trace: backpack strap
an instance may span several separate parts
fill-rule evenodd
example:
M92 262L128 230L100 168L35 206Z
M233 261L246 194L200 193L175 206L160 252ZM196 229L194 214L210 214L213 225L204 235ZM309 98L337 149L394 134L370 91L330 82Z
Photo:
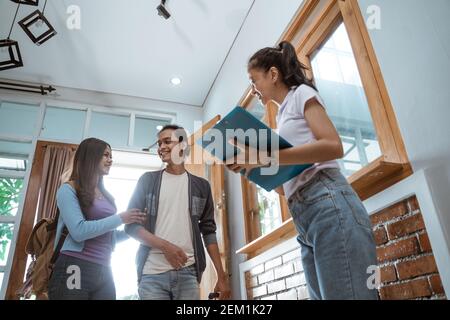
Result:
M67 228L65 226L64 228L61 235L57 245L54 251L50 260L50 265L54 265L58 257L63 245L66 238L69 233Z
M69 233L69 232L66 226L64 226L62 233L59 239L56 247L54 251L50 260L50 264L52 267L55 263L58 257L63 245L66 238ZM57 209L54 220L54 226L55 228L57 224L59 219L60 212L58 207Z

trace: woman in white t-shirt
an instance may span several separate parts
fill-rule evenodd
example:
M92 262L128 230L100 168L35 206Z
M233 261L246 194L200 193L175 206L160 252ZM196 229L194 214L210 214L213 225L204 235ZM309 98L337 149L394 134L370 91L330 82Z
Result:
M336 159L343 157L343 147L337 131L327 115L325 106L313 84L305 75L305 68L298 60L294 47L289 42L281 42L277 48L264 48L255 53L249 60L248 71L254 95L258 97L264 106L273 99L280 107L277 117L277 124L280 135L293 145L292 148L281 150L276 160L279 165L304 164L314 164L312 167L286 183L276 191L285 194L298 234L297 239L301 246L302 261L311 299L378 299L376 284L372 281L377 264L376 249L369 217L361 201L340 171ZM256 150L237 144L243 150L233 164L227 166L231 171L240 172L243 168L247 171L268 164L260 156L258 164L241 164L243 159L255 159Z

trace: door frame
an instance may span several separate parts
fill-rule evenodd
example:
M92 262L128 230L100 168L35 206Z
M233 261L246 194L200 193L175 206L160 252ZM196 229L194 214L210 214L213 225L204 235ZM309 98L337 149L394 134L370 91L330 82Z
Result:
M15 239L14 252L9 275L3 280L8 282L5 297L6 300L17 300L16 291L22 286L25 273L26 265L28 256L25 251L25 247L34 225L36 215L42 177L43 166L45 153L47 146L60 146L77 148L77 144L70 144L38 140L36 146L31 167L31 171L28 182L26 191L21 219L17 224L18 227Z

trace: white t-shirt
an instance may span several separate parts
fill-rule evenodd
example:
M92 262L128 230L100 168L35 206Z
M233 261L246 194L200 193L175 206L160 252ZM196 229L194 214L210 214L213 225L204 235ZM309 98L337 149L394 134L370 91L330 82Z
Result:
M325 108L323 101L316 90L309 86L305 85L292 88L284 100L279 109L277 117L278 134L294 146L306 144L317 141L304 116L305 103L314 98ZM285 183L283 187L286 197L289 198L300 187L307 183L319 170L326 168L339 168L338 162L334 160L320 163L316 163L296 177Z
M155 231L155 235L170 242L179 247L184 251L188 258L188 260L185 266L193 265L195 261L193 243L193 236L189 209L188 176L186 172L181 175L174 175L164 171L162 177L157 217ZM169 271L174 269L167 260L161 250L154 248L150 251L143 270L143 274L157 274Z

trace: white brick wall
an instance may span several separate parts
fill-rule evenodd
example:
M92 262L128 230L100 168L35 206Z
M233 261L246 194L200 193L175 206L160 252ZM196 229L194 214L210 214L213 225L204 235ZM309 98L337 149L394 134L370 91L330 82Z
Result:
M253 298L257 298L262 296L267 295L267 286L263 285L264 286L257 287L252 289L252 292Z
M275 300L303 300L309 298L304 272L300 257L300 247L294 238L287 246L281 248L274 248L267 252L246 262L250 266L245 269L245 287L248 299Z
M270 270L258 276L258 280L259 284L263 284L274 280L274 271L272 270Z
M283 255L282 257L283 263L285 263L300 257L301 252L299 248L288 253Z
M274 271L275 279L278 279L289 276L293 274L294 274L294 268L292 263L289 263L275 269Z
M267 285L268 293L274 293L282 291L286 289L285 280L281 280L279 281L278 281L270 283Z
M292 289L290 290L277 295L277 300L297 300L298 298L298 294L296 289Z
M289 288L287 289L298 287L298 286L306 284L304 273L300 273L290 277L286 278L286 288Z
M282 265L282 258L280 257L278 257L265 263L265 270L268 270L278 266Z

